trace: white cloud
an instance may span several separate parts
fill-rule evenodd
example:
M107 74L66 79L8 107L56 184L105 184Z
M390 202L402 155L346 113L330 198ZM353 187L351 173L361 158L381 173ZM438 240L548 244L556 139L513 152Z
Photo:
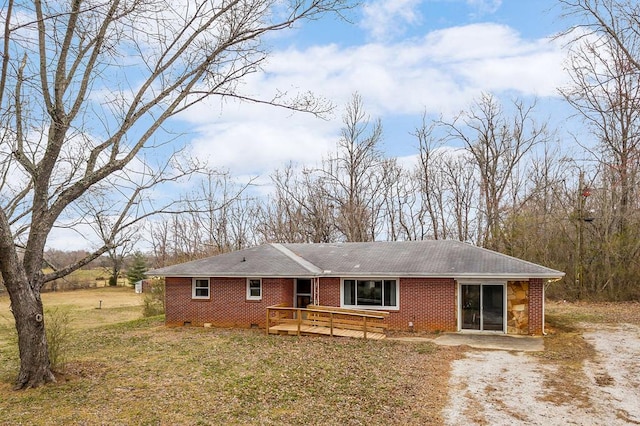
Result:
M194 149L201 158L208 157L216 165L230 168L232 174L254 174L267 173L289 161L300 162L317 162L334 146L339 136L341 109L356 90L362 95L367 110L372 117L381 117L386 121L401 116L416 116L416 124L424 111L434 115L455 113L467 107L481 92L506 93L517 96L557 96L556 88L566 80L562 65L564 57L561 41L540 40L523 40L516 31L506 26L494 24L476 24L431 32L421 38L397 43L372 43L343 49L336 45L318 46L302 50L292 48L274 53L266 67L266 73L250 76L243 89L247 93L268 95L278 89L297 91L309 90L332 100L339 108L333 120L325 121L305 115L258 105L229 103L221 110L216 101L191 109L183 118L193 123L200 134L194 142Z
M332 137L335 132L336 123L325 121L307 114L295 113L281 109L258 105L230 105L224 111L224 118L198 127L199 135L192 143L192 152L201 160L207 159L210 164L216 167L229 169L233 176L243 175L252 176L263 175L290 162L316 163L335 143Z
M513 28L503 25L491 23L481 23L449 28L431 32L425 38L425 43L430 49L424 53L432 57L435 61L451 62L481 59L493 60L497 58L510 57L523 54L535 54L539 52L552 49L557 50L559 46L551 43L549 39L543 39L532 41L523 40Z
M395 37L403 34L407 25L414 25L419 22L422 18L418 8L422 0L376 0L365 4L363 7L363 17L360 24L370 35L374 40L389 40Z
M496 12L500 7L502 3L502 0L466 0L467 4L471 7L475 9L479 15L491 14Z
M48 236L47 241L47 248L53 248L70 251L77 250L88 250L97 248L99 245L99 238L90 226L79 224L74 224L72 228L62 227L54 227Z

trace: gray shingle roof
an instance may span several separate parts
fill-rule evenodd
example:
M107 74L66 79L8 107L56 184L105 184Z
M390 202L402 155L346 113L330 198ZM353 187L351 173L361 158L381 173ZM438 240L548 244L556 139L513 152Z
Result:
M310 271L299 263L287 256L280 250L270 244L259 246L171 266L150 271L146 274L161 276L202 277L219 276L217 277L256 276L276 277L281 276L298 276L302 277L310 275Z
M461 242L449 240L427 240L423 241L309 244L269 244L149 271L148 275L169 276L220 276L302 277L325 276L417 277L470 278L561 278L565 273L536 264Z

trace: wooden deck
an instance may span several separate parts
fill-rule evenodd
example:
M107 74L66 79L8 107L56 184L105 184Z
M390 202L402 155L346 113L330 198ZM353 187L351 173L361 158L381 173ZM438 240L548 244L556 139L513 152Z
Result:
M266 330L268 334L301 335L323 335L337 337L345 337L371 339L384 339L387 326L384 322L389 312L362 310L356 310L332 307L318 306L310 306L305 309L288 307L278 305L267 308L267 323Z

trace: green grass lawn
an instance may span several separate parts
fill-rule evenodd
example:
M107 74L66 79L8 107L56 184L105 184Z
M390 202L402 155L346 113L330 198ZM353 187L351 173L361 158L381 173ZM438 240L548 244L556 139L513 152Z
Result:
M50 303L70 309L74 320L65 373L56 384L17 392L10 390L18 368L17 350L11 339L11 327L0 321L0 424L142 424L155 425L184 424L368 424L441 424L440 412L447 396L442 387L447 380L450 361L461 353L457 349L436 347L429 343L412 343L307 337L267 336L260 330L235 330L208 328L165 328L162 318L120 320L135 310L142 312L137 302L127 305L118 289L113 289L114 303L105 293L73 292ZM103 298L103 310L95 309L95 295ZM3 316L9 312L0 305ZM137 298L131 290L130 300Z
M0 297L0 425L92 425L97 424L120 425L228 425L287 425L308 424L337 425L442 424L441 411L447 402L450 361L464 355L465 348L438 347L428 342L418 343L315 337L266 336L263 330L238 330L188 327L166 328L161 317L141 319L143 296L134 294L133 289L118 287L43 294L45 309L65 309L71 316L71 335L66 353L66 368L56 384L17 392L11 390L18 371L19 362L12 320L6 296ZM592 354L574 325L583 320L609 322L640 322L640 304L603 304L579 305L548 303L549 335L545 338L546 352L535 355L558 366L564 371L556 385L550 377L546 386L558 388L557 403L564 403L567 394L574 399L580 396L581 364ZM575 386L571 386L571 376L576 376Z

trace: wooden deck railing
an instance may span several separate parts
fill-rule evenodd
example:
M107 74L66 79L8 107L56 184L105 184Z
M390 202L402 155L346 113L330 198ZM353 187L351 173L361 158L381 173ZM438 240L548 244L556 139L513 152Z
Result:
M306 308L296 308L279 305L267 307L266 332L274 334L282 333L299 335L304 334L323 334L331 336L341 336L371 338L379 339L384 337L384 333L387 327L384 321L388 316L388 312L371 310L360 310L323 306L315 306L311 305Z

